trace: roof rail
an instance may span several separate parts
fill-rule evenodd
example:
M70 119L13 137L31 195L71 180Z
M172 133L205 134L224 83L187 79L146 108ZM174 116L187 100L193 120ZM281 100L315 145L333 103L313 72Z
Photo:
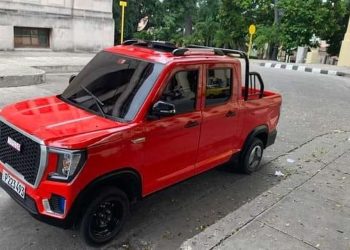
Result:
M122 45L133 45L133 44L141 42L143 40L134 39L130 39L132 40L127 40L122 43Z
M187 48L180 48L176 49L171 53L175 56L182 56L186 55L187 52L210 52L215 53L213 54L218 55L222 56L225 55L223 51L219 49L213 48L215 49L207 48L191 48L185 47ZM193 51L191 49L197 49ZM192 53L194 54L196 53Z
M162 41L147 41L135 39L131 39L133 40L128 40L123 43L122 45L127 45L125 46L131 45L144 47L151 48L155 50L166 52L173 52L177 47L176 45L170 42Z
M246 65L245 70L245 88L244 99L247 100L248 100L248 91L247 91L249 88L249 80L250 68L249 59L246 53L242 51L238 50L225 49L223 48L210 47L198 45L190 45L185 48L191 49L189 48L206 49L211 49L217 54L218 51L222 51L220 52L224 54L222 55L233 56L240 56L238 57L244 59Z
M186 55L184 54L190 50L186 48L178 48L174 50L173 49L172 54L175 56L181 56Z

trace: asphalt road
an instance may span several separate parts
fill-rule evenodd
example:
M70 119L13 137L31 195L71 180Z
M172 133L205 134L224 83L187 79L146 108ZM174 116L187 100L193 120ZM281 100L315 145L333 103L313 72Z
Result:
M118 239L108 245L104 249L176 249L185 240L193 236L222 217L236 209L278 183L278 177L266 174L270 171L263 171L247 176L230 171L230 166L222 166L155 194L138 203L133 209L131 218L125 229ZM280 92L283 96L283 106L279 128L279 134L275 145L266 150L264 158L264 168L277 168L268 162L277 157L322 134L335 130L350 131L350 78L346 78L258 67L252 69L261 73L266 83L266 88ZM33 219L20 207L1 190L0 195L0 249L81 249L86 248L75 232L70 230L66 231L43 224ZM0 107L12 102L41 95L51 95L59 92L65 88L69 75L48 75L47 80L48 84L36 86L0 89Z

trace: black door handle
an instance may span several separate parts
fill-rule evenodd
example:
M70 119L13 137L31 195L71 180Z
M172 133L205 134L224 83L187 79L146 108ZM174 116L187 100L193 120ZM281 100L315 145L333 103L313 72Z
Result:
M229 111L226 113L226 117L232 117L236 116L236 112L233 111Z
M199 125L199 122L195 121L190 121L183 127L188 128L190 128L195 127Z

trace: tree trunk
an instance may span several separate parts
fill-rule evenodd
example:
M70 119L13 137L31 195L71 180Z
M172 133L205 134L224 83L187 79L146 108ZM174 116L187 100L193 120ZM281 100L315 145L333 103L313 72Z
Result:
M280 20L279 19L279 11L277 7L278 1L279 0L274 0L274 24L277 25L278 25Z
M278 44L272 43L270 44L269 44L268 48L267 59L270 60L277 60L278 50Z
M279 15L279 10L277 6L278 4L278 0L274 0L274 24L277 28L278 27L280 22ZM270 60L277 60L278 52L278 44L274 43L272 44L271 45L271 53L269 57Z
M278 52L278 45L277 44L273 44L272 50L272 54L270 59L273 60L277 60Z
M191 13L186 13L185 20L185 30L184 35L186 36L190 36L192 34L192 30L193 26L192 17Z

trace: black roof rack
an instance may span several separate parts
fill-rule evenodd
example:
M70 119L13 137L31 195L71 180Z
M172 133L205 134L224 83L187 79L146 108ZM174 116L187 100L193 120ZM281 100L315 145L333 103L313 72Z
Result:
M175 56L182 56L186 55L186 52L191 52L191 49L196 49L196 52L201 51L206 52L210 51L214 53L215 55L219 55L221 56L225 55L223 51L221 49L213 48L198 48L187 47L183 48L180 48L176 49L171 53Z
M130 40L124 41L122 45L132 45L137 46L150 48L158 51L167 52L172 52L178 48L176 45L170 42L162 41L147 41L135 39Z
M122 45L131 45L139 42L141 40L133 39L131 40L127 40L122 43Z
M249 82L250 68L249 59L246 53L242 51L238 50L227 49L221 48L211 47L196 45L190 45L185 48L202 49L211 49L213 50L215 54L219 55L219 53L223 53L220 55L225 55L233 57L236 57L244 59L246 65L245 70L245 89L248 90L249 88ZM248 98L248 91L245 91L244 97L246 101Z

